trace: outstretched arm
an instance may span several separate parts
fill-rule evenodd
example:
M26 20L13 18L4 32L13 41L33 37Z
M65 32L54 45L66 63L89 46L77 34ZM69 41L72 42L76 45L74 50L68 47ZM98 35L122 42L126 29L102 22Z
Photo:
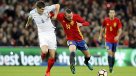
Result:
M53 15L52 19L56 19L59 12L60 6L59 4L55 4L55 8L54 17Z
M31 21L32 23L32 18L33 17L29 16L26 24L25 27L26 29L29 25Z
M84 20L81 16L77 15L77 25L82 26L89 26L90 24L90 23Z

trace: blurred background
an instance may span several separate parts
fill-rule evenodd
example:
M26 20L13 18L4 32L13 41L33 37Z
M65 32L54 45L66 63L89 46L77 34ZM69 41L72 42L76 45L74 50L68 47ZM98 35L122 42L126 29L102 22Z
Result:
M89 47L90 52L92 56L90 60L91 64L95 66L96 66L94 71L90 75L95 76L99 69L104 69L108 70L107 54L106 50L104 47L104 38L102 43L98 42L98 38L101 25L102 22L105 17L107 17L107 10L111 8L114 8L116 12L116 16L121 20L123 27L123 32L119 41L119 48L117 48L117 51L115 55L116 59L115 69L116 73L115 72L113 76L129 76L127 75L135 76L136 64L136 0L42 0L40 1L45 1L46 5L49 5L59 3L61 7L60 8L60 12L63 12L65 8L70 8L73 12L78 14L86 20L90 22L90 26L80 28L86 42ZM31 65L29 66L38 65L44 66L48 64L45 62L41 62L40 53L39 42L38 44L37 30L36 26L34 23L30 24L30 27L26 29L25 26L26 21L30 11L34 8L35 8L35 2L38 0L0 0L0 66L0 76L20 76L20 74L27 76L35 76L39 75L44 76L43 71L45 70L44 68L34 67L30 67L26 68L22 67L16 67L22 65L24 66ZM57 21L52 21L54 25L56 28L57 43L58 49L57 48L58 55L58 59L55 64L55 65L60 66L64 66L69 65L69 52L66 41L64 32L59 22ZM57 68L52 71L55 72L51 75L53 76L60 76L71 75L69 68L65 67L54 67ZM84 58L83 54L79 51L77 51L76 59L77 65L83 65L85 64L83 62ZM81 73L74 75L77 76L89 76L91 71L86 70L86 68L82 67L83 68L85 72L79 68L81 68L81 67L77 67L77 68ZM4 65L12 66L14 67L1 67ZM119 68L118 66L128 66L123 68ZM59 72L64 71L64 74ZM107 66L107 67L103 67L103 66ZM96 67L99 66L101 67ZM62 70L65 69L67 70Z
M84 19L90 22L90 26L88 27L81 27L81 30L86 41L89 47L99 47L104 46L104 43L99 43L97 40L99 33L100 28L103 20L107 15L107 9L114 8L115 8L116 12L116 16L120 18L123 25L123 32L120 40L119 45L125 47L136 48L136 5L136 0L73 0L45 0L46 4L49 5L57 3L59 3L61 7L60 12L64 10L64 9L68 7L68 8L72 9L73 12L76 13L80 14ZM26 23L29 12L34 8L34 3L35 5L36 0L1 0L0 3L0 46L38 46L37 31L36 26L33 24L30 25L32 26L28 29L25 29L25 23ZM56 27L56 32L58 44L58 46L67 46L65 38L65 35L61 26L57 21L55 21L53 22Z

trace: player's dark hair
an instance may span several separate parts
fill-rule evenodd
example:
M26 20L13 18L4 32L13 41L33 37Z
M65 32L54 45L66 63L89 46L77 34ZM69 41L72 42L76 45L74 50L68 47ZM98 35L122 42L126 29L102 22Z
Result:
M109 10L109 11L112 10L116 11L114 10L116 9L112 8L110 9Z
M66 13L70 14L72 12L68 7L65 11Z
M114 8L111 8L106 11L107 13L107 14L112 10L116 11L115 10Z
M115 12L115 9L113 8L111 8L107 11L114 10Z
M44 8L45 7L45 3L42 1L37 1L36 4L37 7L40 8Z

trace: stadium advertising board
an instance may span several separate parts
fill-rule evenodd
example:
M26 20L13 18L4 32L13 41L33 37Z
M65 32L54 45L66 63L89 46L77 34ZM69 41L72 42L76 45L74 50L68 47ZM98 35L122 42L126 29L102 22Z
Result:
M22 65L23 66L28 66L26 65L30 66L43 65L47 65L47 63L46 62L42 62L40 56L40 49L35 47L29 48L14 48L10 47L12 48L1 47L0 50L0 65L11 66L18 66ZM136 49L132 49L126 48L124 49L118 49L115 55L116 56L115 60L116 58L116 66L135 66L136 68ZM95 66L107 66L108 64L107 57L107 53L105 49L103 48L91 48L89 49L92 56L90 60L90 64L91 63ZM58 48L57 50L58 56L57 63L56 61L55 65L62 66L69 65L69 50L66 48ZM76 58L75 58L77 66L78 65L84 65L84 57L82 53L78 50L76 52Z

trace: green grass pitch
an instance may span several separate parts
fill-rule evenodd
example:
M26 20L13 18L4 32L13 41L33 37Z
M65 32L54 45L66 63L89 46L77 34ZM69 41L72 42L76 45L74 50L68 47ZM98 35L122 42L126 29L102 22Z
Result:
M0 76L44 76L44 74L46 66L0 66ZM108 70L108 67L96 66L98 67L94 66L94 70L93 71L87 70L89 69L85 66L76 66L76 74L72 74L68 66L56 66L54 67L53 67L51 72L51 76L97 76L97 73L99 69L104 69ZM114 67L114 73L110 74L107 75L109 76L136 76L136 67Z

